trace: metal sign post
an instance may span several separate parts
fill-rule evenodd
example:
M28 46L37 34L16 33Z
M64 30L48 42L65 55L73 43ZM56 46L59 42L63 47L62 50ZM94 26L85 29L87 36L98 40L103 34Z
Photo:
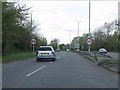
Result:
M88 51L90 51L90 46L93 42L93 39L89 37L89 38L86 39L86 42L88 46Z
M34 44L32 44L33 49L32 47L33 54L34 52Z
M88 47L88 51L90 51L90 44Z
M31 43L33 47L33 52L34 54L34 49L35 49L34 45L36 44L36 39L33 38L31 41Z

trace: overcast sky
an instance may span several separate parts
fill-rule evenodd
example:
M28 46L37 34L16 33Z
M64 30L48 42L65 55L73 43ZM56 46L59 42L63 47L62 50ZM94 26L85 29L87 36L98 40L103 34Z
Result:
M86 1L25 1L21 3L27 3L25 4L29 7L33 6L31 10L32 16L34 17L32 17L36 24L41 24L36 28L40 29L38 33L42 34L48 41L49 44L51 40L55 38L57 38L60 40L60 44L63 43L67 44L68 43L75 37L78 35L78 25L77 21L80 21L79 26L79 34L81 37L84 33L88 33L89 31L89 1L85 0ZM95 28L96 28L102 25L106 22L110 22L118 18L118 1L93 1L91 0L91 32L95 30ZM71 30L71 36L70 34L69 30L70 32Z

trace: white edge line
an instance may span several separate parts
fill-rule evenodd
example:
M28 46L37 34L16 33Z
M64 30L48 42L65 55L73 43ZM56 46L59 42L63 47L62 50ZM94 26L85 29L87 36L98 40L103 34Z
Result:
M32 72L26 75L27 77L30 76L40 70L46 67L46 65L43 66Z

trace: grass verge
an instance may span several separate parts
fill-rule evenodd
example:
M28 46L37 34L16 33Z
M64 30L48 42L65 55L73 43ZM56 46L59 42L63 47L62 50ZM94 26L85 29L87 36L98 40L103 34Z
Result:
M35 57L35 53L29 52L25 52L21 53L17 53L8 55L2 57L2 63L8 63L8 62L20 60L30 58Z

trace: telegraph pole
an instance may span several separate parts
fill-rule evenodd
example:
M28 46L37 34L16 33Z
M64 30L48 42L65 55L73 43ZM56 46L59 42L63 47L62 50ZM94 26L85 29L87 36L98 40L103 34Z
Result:
M32 14L30 12L31 16L31 32L32 30Z
M80 20L76 22L78 22L78 52L79 50L79 45L80 47L79 40L79 24L81 21Z
M89 1L89 35L90 33L90 11L91 5L90 0Z
M81 21L78 21L78 38L79 36L79 22Z
M32 48L34 50L32 50L34 54L35 45L36 41L34 38L35 37L32 37L31 44L32 44ZM31 17L31 32L32 30L32 13L30 13Z
M71 51L71 30L69 30L69 34L70 42L69 40L70 44L69 48Z
M89 1L89 36L90 34L90 11L91 5L90 0ZM90 45L88 45L88 51L90 51Z

